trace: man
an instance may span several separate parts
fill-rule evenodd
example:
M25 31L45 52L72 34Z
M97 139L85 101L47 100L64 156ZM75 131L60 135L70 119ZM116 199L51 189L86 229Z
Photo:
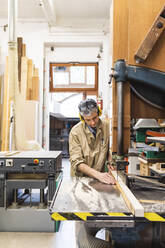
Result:
M87 99L80 102L79 107L78 105L80 116L81 122L75 125L71 130L69 137L69 148L71 167L71 176L88 176L97 179L101 182L108 184L115 184L114 178L109 174L111 173L104 172L104 166L106 161L108 157L109 145L109 125L106 121L102 121L99 117L101 115L101 111L97 105L97 103L92 99Z

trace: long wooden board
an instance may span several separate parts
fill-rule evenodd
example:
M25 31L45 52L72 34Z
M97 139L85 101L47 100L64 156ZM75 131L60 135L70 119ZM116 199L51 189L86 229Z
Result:
M144 217L144 209L143 207L133 194L129 189L124 183L120 177L117 173L116 171L111 171L112 174L116 180L116 185L119 191L120 191L127 206L130 210L135 216L136 217Z

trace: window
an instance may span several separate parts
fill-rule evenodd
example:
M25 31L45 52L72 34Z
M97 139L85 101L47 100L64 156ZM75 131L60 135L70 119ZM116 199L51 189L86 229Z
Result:
M72 91L77 92L84 92L87 94L96 94L97 96L98 86L98 64L96 63L50 63L50 92L68 92Z

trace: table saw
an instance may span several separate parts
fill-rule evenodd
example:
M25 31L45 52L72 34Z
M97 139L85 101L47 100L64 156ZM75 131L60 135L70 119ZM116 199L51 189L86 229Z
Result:
M154 196L155 202L148 202L141 203L144 209L144 213L143 217L133 215L116 185L110 185L104 184L94 179L85 177L80 178L80 177L75 178L65 177L55 194L50 207L50 213L52 220L57 221L73 220L84 222L87 227L91 229L98 229L105 228L112 231L117 230L124 235L127 235L126 229L132 230L132 232L137 232L142 228L150 226L151 232L151 236L150 238L153 244L153 247L158 247L160 240L160 234L165 223L165 204L156 201L156 199L160 199L165 200L164 192L155 191ZM152 199L153 191L142 192L136 191L133 192L137 199Z

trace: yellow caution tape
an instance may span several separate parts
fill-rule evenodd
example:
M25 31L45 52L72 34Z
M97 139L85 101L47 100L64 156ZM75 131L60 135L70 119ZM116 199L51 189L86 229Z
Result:
M98 216L93 213L94 214L87 212L80 212L68 213L64 213L64 216L57 212L55 212L50 216L56 221L73 220L77 219L78 221L77 216L80 219L84 221L87 221L87 217L92 216L97 218L98 217L99 219L99 216ZM165 222L165 218L156 213L148 212L149 213L144 213L144 219L146 219L150 221ZM127 217L128 215L123 213L113 212L106 212L99 215L105 216L107 215L113 217ZM136 217L135 219L133 215L132 217L136 222Z
M63 216L56 212L52 214L51 217L56 221L63 221L68 219L64 217Z
M152 221L165 222L165 218L164 218L159 215L155 213L144 213L144 217L149 220Z
M109 212L105 213L110 216L128 216L123 213L115 213L111 212L113 213Z
M84 212L78 213L77 212L75 213L74 214L83 220L86 221L88 216L93 216L93 214L86 212Z

